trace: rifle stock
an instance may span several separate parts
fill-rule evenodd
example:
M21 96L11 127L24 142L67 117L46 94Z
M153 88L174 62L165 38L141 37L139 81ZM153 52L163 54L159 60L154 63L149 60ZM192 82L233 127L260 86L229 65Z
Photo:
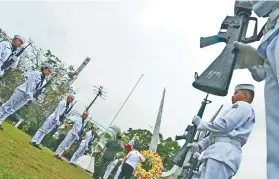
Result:
M195 88L205 92L211 94L219 96L227 96L228 90L238 56L238 51L234 47L233 42L237 41L245 43L249 43L254 42L259 40L259 37L257 33L257 18L251 17L251 9L240 8L237 12L236 16L227 16L224 21L223 21L218 35L200 39L200 44L201 48L221 42L225 42L226 46L221 53L204 71L200 76L196 78L192 85ZM256 21L253 34L250 38L246 38L246 33L249 25L249 21ZM225 30L227 32L221 32L221 30Z

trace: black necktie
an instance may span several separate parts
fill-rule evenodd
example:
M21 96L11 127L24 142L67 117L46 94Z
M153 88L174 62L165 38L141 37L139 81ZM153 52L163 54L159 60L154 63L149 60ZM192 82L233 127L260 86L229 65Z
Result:
M38 90L42 85L45 78L45 75L43 73L41 76L41 80L36 86L36 90Z

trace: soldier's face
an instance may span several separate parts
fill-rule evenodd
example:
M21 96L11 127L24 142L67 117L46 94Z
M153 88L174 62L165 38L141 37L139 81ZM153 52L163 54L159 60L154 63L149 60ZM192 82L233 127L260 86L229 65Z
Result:
M68 96L67 101L68 103L72 103L73 102L73 98L69 97Z
M46 68L44 68L43 72L45 76L49 76L53 73L52 72L50 69Z
M82 117L83 120L87 119L88 115L84 113L83 113L81 117Z
M247 95L247 93L243 91L239 90L238 90L236 91L235 91L234 95L232 97L232 104L236 103L234 102L242 101L246 101Z
M15 47L20 48L21 47L23 43L22 40L18 39L14 39L13 38L12 43Z

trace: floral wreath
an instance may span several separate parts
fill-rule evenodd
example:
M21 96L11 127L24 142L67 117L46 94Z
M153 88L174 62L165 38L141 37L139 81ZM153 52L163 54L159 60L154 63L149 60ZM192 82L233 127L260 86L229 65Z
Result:
M139 178L140 179L151 179L158 178L161 176L163 168L163 163L161 158L157 153L147 150L146 151L142 151L141 153L144 157L146 160L151 162L152 168L148 171L146 171L143 167L142 169L142 164L143 163L139 162L136 168L133 173L135 177Z

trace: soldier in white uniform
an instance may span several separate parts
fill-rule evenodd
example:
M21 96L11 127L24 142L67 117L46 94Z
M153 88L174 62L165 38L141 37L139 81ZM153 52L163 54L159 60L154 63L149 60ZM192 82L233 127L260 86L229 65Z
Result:
M96 136L95 135L96 129L93 125L90 130L86 133L85 139L82 140L79 147L75 153L73 155L70 161L70 164L74 166L77 166L77 163L76 163L79 157L81 157L89 148L94 140Z
M117 153L115 158L108 166L103 177L103 179L108 179L108 177L109 177L111 173L114 169L118 163L119 162L119 158L120 158L118 154ZM118 179L118 176L117 177Z
M196 116L193 118L193 122L197 127L198 131L209 131L211 132L210 136L206 137L197 144L192 147L193 152L196 151L204 151L202 158L204 161L204 167L202 171L200 179L231 179L237 172L239 168L241 160L241 156L242 152L241 147L245 145L252 130L253 126L255 122L255 116L254 111L250 104L253 100L254 96L254 86L249 84L244 84L236 86L234 95L232 97L232 107L225 112L219 119L213 122L208 123L200 119L200 117Z
M18 35L15 35L11 42L5 41L1 41L0 44L0 76L2 76L3 75L5 71L2 67L4 63L8 60L12 60L12 62L10 66L12 68L16 68L17 65L19 60L15 55L18 51L19 48L24 44L25 40L22 36Z
M71 130L68 133L65 138L60 144L54 154L54 155L57 159L64 160L61 157L65 150L66 150L77 140L79 140L81 131L84 129L85 124L85 120L86 120L88 116L88 112L84 112L81 116L81 118L78 118L74 123Z
M74 99L74 95L73 94L69 94L66 100L64 99L60 101L55 109L55 111L47 118L42 127L38 129L38 130L32 139L30 143L30 144L39 149L42 150L40 146L39 145L45 136L46 135L52 131L55 127L61 125L61 123L60 118L65 115L69 113L70 108L70 104L72 103Z
M263 32L264 36L261 41L261 43L257 49L256 49L249 45L244 44L239 42L235 42L235 46L239 51L240 63L235 67L238 69L242 69L249 68L253 78L257 81L261 81L265 80L265 86L264 90L265 102L266 126L267 164L267 179L277 179L279 175L279 156L278 154L279 144L278 140L279 136L279 115L278 111L279 105L279 18L279 1L271 1L264 0L260 1L235 1L235 7L244 7L252 9L258 17L268 17L268 19Z
M120 162L121 160L121 164L118 168L116 173L114 177L114 179L118 179L118 177L122 169L124 159L123 161L123 158L119 159Z
M34 93L41 89L46 82L46 77L50 76L52 72L52 68L47 64L46 64L42 67L41 71L34 71L29 73L28 78L24 83L17 87L12 95L0 108L0 130L3 130L2 123L8 116L12 114L30 101L31 101L35 98L33 98Z

